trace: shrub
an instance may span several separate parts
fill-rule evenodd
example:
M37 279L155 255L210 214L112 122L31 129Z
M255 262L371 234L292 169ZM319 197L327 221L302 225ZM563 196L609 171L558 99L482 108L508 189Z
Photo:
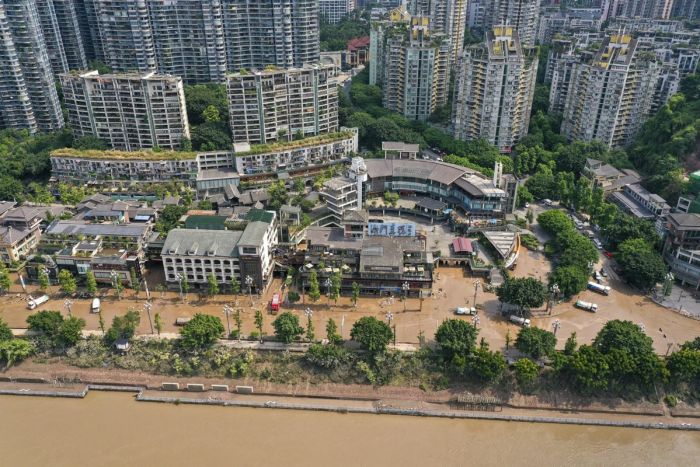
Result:
M181 332L181 344L183 348L190 351L207 348L212 345L224 334L225 330L220 318L215 316L197 313L183 328Z
M306 361L318 367L331 370L337 368L343 364L348 363L352 357L351 353L345 348L333 345L312 344L309 348L304 357Z

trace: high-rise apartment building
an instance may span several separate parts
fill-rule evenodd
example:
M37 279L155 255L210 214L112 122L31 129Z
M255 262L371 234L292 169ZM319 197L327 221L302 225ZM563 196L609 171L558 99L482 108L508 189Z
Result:
M36 0L37 9L47 50L53 71L56 75L66 72L71 69L84 69L88 66L77 14L75 0Z
M85 0L86 6L90 8L87 12L89 28L94 27L89 23L94 22L96 29L95 34L98 38L93 45L96 47L95 56L102 61L113 70L118 71L144 72L156 70L156 61L154 39L149 16L147 0Z
M410 119L424 121L439 107L446 104L449 79L449 65L451 53L451 42L445 34L432 34L429 17L412 17L408 26L401 22L392 23L382 34L382 55L376 59L382 62L380 67L382 75L380 80L383 90L383 106L399 113Z
M404 5L385 11L381 11L374 20L370 23L370 49L369 84L382 86L384 77L385 48L387 36L396 31L407 27L411 20L411 16L406 10Z
M509 26L497 26L487 33L485 43L465 48L458 68L453 117L455 138L465 140L483 139L496 146L503 152L508 152L527 133L537 72L538 63L536 48L522 47L516 30Z
M36 1L32 0L0 0L0 128L4 127L28 130L33 133L39 131L50 131L63 127L64 122L56 89L50 59L48 54Z
M568 86L563 87L567 91L562 130L569 140L599 140L611 147L624 146L630 143L635 135L651 112L661 67L657 59L650 53L640 53L637 40L626 34L614 34L605 38L602 47L589 57L584 56L580 62L574 65ZM558 86L553 79L552 89Z
M602 5L603 10L606 14L606 19L617 17L624 17L633 18L635 17L644 18L667 19L671 17L672 10L674 6L674 0L606 0Z
M101 139L113 148L130 151L157 147L170 150L179 149L183 138L190 138L182 80L178 77L145 73L99 75L96 70L81 74L74 72L61 75L60 77L70 124L76 137L92 135Z
M674 0L671 12L671 17L674 18L697 19L700 18L700 0Z
M468 7L467 22L470 28L482 29L487 31L498 25L507 25L517 30L522 46L533 46L536 40L539 18L541 0L471 0Z
M318 0L222 0L224 11L224 23L228 69L234 72L243 69L263 68L268 65L274 65L280 67L298 67L319 61L320 45L320 32Z
M433 34L445 34L450 38L452 51L452 63L456 62L463 45L468 6L468 0L410 0L408 3L408 12L413 16L426 16L430 18L431 30Z
M319 0L319 11L321 19L331 24L336 24L342 20L349 13L355 9L355 0Z
M146 0L153 34L158 72L182 77L185 83L220 82L225 81L226 65L226 55L224 35L222 5L221 0Z
M227 78L227 90L229 101L230 124L233 142L255 144L281 140L286 141L301 137L310 136L337 131L338 123L337 68L332 65L308 65L301 68L255 70L229 74Z

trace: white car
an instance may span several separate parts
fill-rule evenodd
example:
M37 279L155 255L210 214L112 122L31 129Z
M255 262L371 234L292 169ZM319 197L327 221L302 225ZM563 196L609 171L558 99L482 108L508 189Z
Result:
M457 307L455 311L456 316L457 315L476 315L477 311L476 308L472 307Z

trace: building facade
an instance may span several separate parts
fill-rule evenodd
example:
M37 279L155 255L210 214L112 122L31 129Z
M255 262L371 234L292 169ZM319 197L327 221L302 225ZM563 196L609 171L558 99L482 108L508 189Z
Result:
M449 38L443 34L432 34L429 17L412 17L408 30L401 22L387 31L382 55L379 59L383 61L382 70L383 106L391 110L400 113L408 119L424 121L441 106L445 105L447 101L451 47Z
M320 50L319 9L318 0L222 0L228 68L232 71L238 71L243 69L262 68L269 65L281 67L300 67L308 63L318 62Z
M252 144L276 141L289 141L296 138L317 135L337 131L338 125L337 67L331 65L308 65L301 68L256 70L251 72L246 71L227 75L227 89L232 137L233 143L246 142Z
M675 278L700 290L700 214L694 213L673 213L668 215L667 222L667 233L663 250L664 258L669 265Z
M96 70L85 73L68 73L60 76L66 108L68 112L70 124L76 137L91 135L102 139L112 148L130 151L141 149L156 148L174 150L179 148L183 139L190 137L182 80L178 77L151 73L139 74L120 74L100 75Z
M449 37L451 44L451 63L456 63L463 46L468 6L468 0L410 0L408 3L408 12L413 16L426 16L430 18L432 32L436 34L444 34Z
M473 140L482 138L495 145L503 152L507 152L527 133L538 65L535 49L522 46L515 30L508 26L497 26L487 33L486 43L465 48L458 71L457 82L453 112L454 134L457 139Z
M221 0L148 0L148 10L153 36L158 73L180 76L185 83L224 82L227 67L222 5Z
M102 60L111 70L125 72L141 72L156 71L157 65L153 32L150 21L147 0L85 0L91 3L88 17L92 17L97 29L94 33L100 37L95 46L99 48L96 52L96 57Z
M652 110L660 68L659 63L653 55L639 53L637 40L626 34L614 34L606 38L601 48L590 59L586 59L574 64L568 86L561 86L553 80L552 89L564 89L567 93L563 116L562 133L570 140L582 140L587 141L598 140L611 147L625 146L630 143Z
M349 13L355 9L355 0L319 0L319 11L321 20L331 24L336 24L342 20Z
M64 123L47 46L42 30L42 26L37 4L35 0L3 0L0 4L0 128L27 129L31 134L40 131L52 131L63 127Z

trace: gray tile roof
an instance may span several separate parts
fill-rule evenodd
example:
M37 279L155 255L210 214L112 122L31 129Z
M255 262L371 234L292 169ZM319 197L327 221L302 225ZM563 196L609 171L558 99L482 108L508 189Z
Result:
M98 236L96 235L109 236L142 237L151 228L147 225L141 224L113 224L109 223L103 224L96 224L86 223L82 221L59 220L55 220L46 229L45 234L50 235L58 235L77 236L81 235L90 236Z
M265 233L270 225L269 223L260 221L254 221L248 223L243 232L241 238L240 236L239 244L245 246L260 246L262 242Z
M162 251L162 255L187 255L189 251L191 255L204 256L237 257L237 247L243 232L224 230L182 229L178 228L170 231L164 244Z

